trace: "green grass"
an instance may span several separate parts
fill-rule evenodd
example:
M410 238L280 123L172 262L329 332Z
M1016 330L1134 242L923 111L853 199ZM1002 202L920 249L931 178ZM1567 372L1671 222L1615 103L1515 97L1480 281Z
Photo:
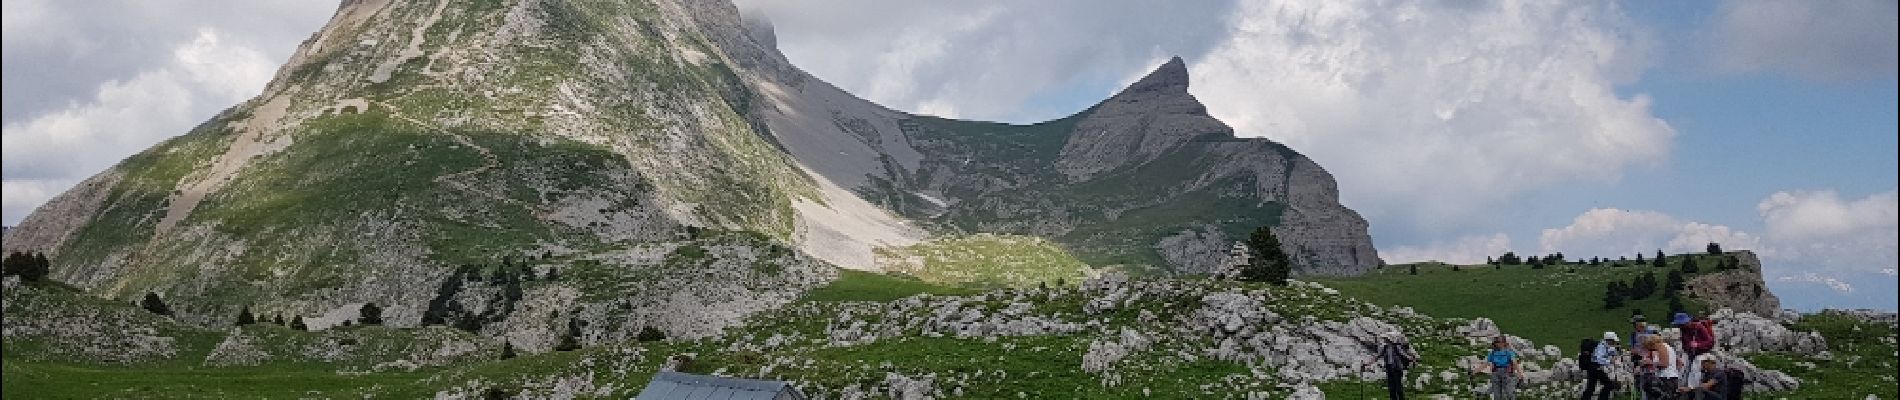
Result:
M1885 396L1900 392L1900 384L1893 379L1896 366L1895 330L1890 326L1866 323L1848 316L1824 313L1806 316L1789 328L1798 331L1818 331L1825 337L1834 356L1833 360L1816 360L1804 355L1781 353L1765 353L1748 356L1749 360L1759 367L1782 371L1803 381L1799 390L1774 395L1789 398L1838 399L1860 399L1869 394ZM1813 363L1812 368L1800 363Z
M1659 282L1680 263L1681 256L1671 256L1665 269L1646 266L1600 267L1569 265L1533 269L1528 266L1506 266L1501 269L1483 265L1459 266L1456 272L1451 265L1431 263L1418 264L1419 275L1408 274L1410 264L1388 266L1358 277L1313 279L1350 296L1381 305L1406 306L1435 317L1491 318L1503 331L1529 339L1540 345L1555 345L1565 349L1580 339L1600 337L1602 332L1613 331L1626 336L1632 310L1641 310L1651 321L1666 318L1667 303L1660 292L1646 299L1628 301L1623 308L1604 310L1602 301L1606 284L1612 280L1627 281L1645 272L1656 272ZM1695 255L1699 265L1714 266L1717 256ZM1699 312L1701 305L1689 300L1685 305L1693 312Z
M215 398L290 399L320 397L343 397L361 387L409 382L428 376L426 372L408 372L392 371L360 375L344 375L319 365L284 365L272 364L250 367L205 367L189 365L134 366L8 361L2 369L7 381L0 392L6 398L25 399L149 398Z
M862 301L889 301L903 298L918 294L949 295L965 295L974 293L974 290L933 284L909 278L870 272L851 270L841 270L839 278L828 285L807 292L801 300L816 302Z
M879 256L909 267L898 269L929 283L975 287L1029 287L1041 284L1075 283L1083 279L1089 267L1052 242L1036 237L1009 235L979 234L967 236L944 238L905 247L880 249Z

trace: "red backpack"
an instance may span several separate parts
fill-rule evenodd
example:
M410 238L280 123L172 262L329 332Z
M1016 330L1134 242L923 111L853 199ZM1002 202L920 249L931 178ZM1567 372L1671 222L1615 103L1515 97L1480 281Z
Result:
M1715 338L1712 329L1712 321L1705 320L1693 322L1684 326L1682 334L1682 340L1686 348L1691 352L1699 354L1712 350L1715 343Z

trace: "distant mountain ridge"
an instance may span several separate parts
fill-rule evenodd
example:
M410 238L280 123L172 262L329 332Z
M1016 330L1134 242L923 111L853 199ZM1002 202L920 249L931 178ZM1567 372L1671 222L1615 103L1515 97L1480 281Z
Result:
M1273 226L1304 274L1353 275L1380 264L1362 217L1339 204L1336 183L1323 168L1286 146L1259 138L1239 138L1188 93L1189 77L1185 63L1177 56L1114 96L1069 117L1028 125L955 120L896 112L855 97L800 71L766 76L759 84L768 97L753 110L788 153L815 172L887 209L947 231L1001 232L1050 237L1092 264L1156 265L1191 272L1206 272L1226 262L1231 245L1259 226ZM765 31L770 24L753 22L752 32ZM774 51L767 59L783 61Z
M524 350L541 351L572 320L588 321L585 341L611 341L652 325L674 336L704 336L835 278L835 267L875 270L888 267L885 251L973 232L1043 237L1090 264L1198 272L1223 264L1232 243L1256 227L1273 226L1305 274L1354 274L1379 264L1362 218L1339 204L1331 175L1297 152L1263 139L1238 139L1187 93L1186 66L1177 58L1102 104L1063 119L1027 126L943 119L897 112L858 98L798 70L775 49L767 22L743 19L730 3L711 0L616 2L545 0L451 2L447 1L347 0L323 29L304 42L261 94L56 196L4 236L6 250L46 251L56 261L53 277L103 297L127 299L152 291L172 300L182 321L225 324L244 306L259 314L310 315L313 330L341 322L364 303L379 304L391 326L419 325L426 313L448 313L487 335L518 337Z

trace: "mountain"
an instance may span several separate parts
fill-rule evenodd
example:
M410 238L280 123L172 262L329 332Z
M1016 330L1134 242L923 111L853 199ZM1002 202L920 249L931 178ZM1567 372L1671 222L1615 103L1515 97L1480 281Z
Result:
M302 315L318 330L348 321L363 304L377 304L391 325L451 324L541 351L568 325L584 325L586 342L619 340L650 326L684 338L709 335L836 278L838 269L901 270L921 275L961 265L989 268L1017 283L1080 278L1085 266L1202 273L1224 263L1233 243L1258 226L1272 226L1305 274L1354 274L1379 264L1361 217L1338 204L1333 179L1311 160L1268 140L1237 138L1189 94L1186 67L1176 58L1110 99L1070 117L1029 126L963 121L902 113L870 103L800 71L776 50L768 22L744 18L726 1L429 1L345 0L325 27L304 42L258 97L228 109L196 128L129 158L50 201L5 234L6 250L43 251L54 260L53 278L101 297L130 300L154 292L172 303L181 322L220 326L246 307L261 315ZM1027 274L1044 264L1060 265L1060 274Z
M1235 137L1232 129L1211 116L1188 91L1189 75L1178 56L1107 100L1066 118L1028 125L955 120L892 111L860 99L806 74L787 68L758 82L765 98L754 111L786 151L818 174L887 209L937 229L961 232L999 232L1052 238L1088 264L1168 266L1180 271L1207 272L1225 263L1232 245L1259 226L1272 226L1304 274L1356 275L1381 263L1366 231L1366 221L1339 203L1335 181L1323 168L1288 147L1264 139ZM773 51L765 59L783 63L783 56Z

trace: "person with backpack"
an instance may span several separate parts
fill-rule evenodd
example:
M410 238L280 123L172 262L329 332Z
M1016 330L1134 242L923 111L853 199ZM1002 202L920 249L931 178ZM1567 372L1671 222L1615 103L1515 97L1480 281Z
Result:
M1656 325L1643 325L1643 329L1639 333L1631 349L1630 355L1632 384L1635 392L1639 394L1639 398L1643 400L1661 400L1661 396L1653 395L1649 389L1655 387L1658 381L1657 377L1658 367L1657 361L1659 356L1653 347L1648 344L1652 341L1663 342L1663 336Z
M1684 350L1690 359L1706 354L1712 351L1717 341L1713 328L1715 321L1704 318L1696 318L1682 325L1681 330ZM1681 317L1687 317L1686 313Z
M1715 358L1711 355L1704 354L1697 357L1695 363L1698 367L1691 371L1688 376L1687 385L1677 389L1678 400L1725 400L1729 398L1727 391L1733 386L1729 384L1730 375L1725 371L1718 368Z
M1389 331L1381 336L1381 343L1374 353L1373 359L1367 361L1362 364L1362 368L1377 362L1385 369L1389 398L1393 400L1404 400L1404 371L1415 365L1419 356L1404 339L1403 335L1397 331Z
M1492 399L1516 400L1516 384L1522 379L1522 372L1518 362L1518 353L1511 349L1508 341L1503 335L1494 339L1492 348L1485 358L1490 367L1490 395Z
M1649 353L1644 361L1645 368L1652 377L1640 387L1646 399L1665 399L1675 394L1681 377L1681 369L1677 367L1681 361L1674 348L1667 344L1662 336L1653 334L1646 337L1643 347Z
M1582 400L1588 400L1596 393L1596 400L1607 400L1620 388L1620 384L1615 380L1611 378L1606 370L1612 366L1618 355L1618 338L1615 332L1604 332L1602 340L1586 348L1579 356L1584 362L1579 362L1586 373L1586 381L1582 395Z

